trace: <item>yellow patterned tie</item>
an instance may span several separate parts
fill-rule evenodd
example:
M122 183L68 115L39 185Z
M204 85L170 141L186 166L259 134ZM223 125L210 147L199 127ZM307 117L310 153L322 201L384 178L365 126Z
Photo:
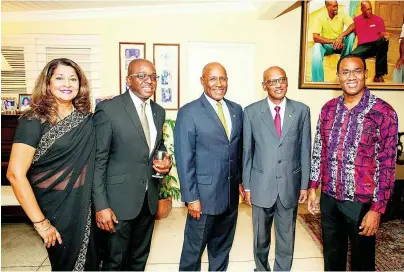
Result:
M148 103L144 102L141 105L141 113L139 117L140 117L140 121L143 128L143 129L148 147L149 147L149 151L151 149L150 136L150 131L148 122L146 112L145 113L147 104Z
M225 130L227 136L229 140L230 139L230 135L229 134L227 125L223 110L222 105L220 102L217 102L218 112L218 116Z

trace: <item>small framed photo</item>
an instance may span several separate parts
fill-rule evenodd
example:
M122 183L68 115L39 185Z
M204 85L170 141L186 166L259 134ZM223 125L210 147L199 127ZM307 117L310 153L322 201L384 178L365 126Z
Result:
M15 111L17 109L16 98L12 97L1 97L1 111L4 112L11 111Z
M160 105L167 110L178 110L180 105L180 44L153 44L153 48L154 52L153 61L156 68L156 72L159 77L159 82L158 82L156 91L154 95L154 101Z
M95 108L99 102L100 103L102 101L110 99L111 99L115 96L96 96L98 97L94 97L94 101L93 106L95 111Z
M19 109L20 111L24 111L30 108L31 96L31 94L19 94Z
M127 89L126 84L126 78L129 64L132 60L137 59L144 59L146 54L146 44L144 43L138 43L120 42L119 45L119 67L120 89L120 93L124 93Z
M111 99L115 96L102 96L100 97L95 97L95 102L94 104L95 106L102 101L110 99Z

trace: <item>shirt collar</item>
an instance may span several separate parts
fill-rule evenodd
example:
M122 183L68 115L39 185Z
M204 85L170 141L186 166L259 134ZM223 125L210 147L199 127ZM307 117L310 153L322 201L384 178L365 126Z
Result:
M335 17L331 19L329 15L327 10L325 10L325 14L327 19L332 20L335 18L338 18L340 14L339 12L338 14L334 16Z
M129 89L126 91L128 91L132 100L133 101L136 108L140 108L142 103L143 103L143 101L138 97ZM146 102L150 107L150 98L145 101L144 102Z
M351 109L352 112L357 113L363 112L367 106L370 95L370 91L366 86L365 89L364 93L359 102L356 106ZM345 108L346 108L344 99L344 95L341 95L340 97L339 104Z
M223 106L225 103L223 99L219 101L217 101L213 99L204 93L205 96L208 101L212 106L212 108L213 106L215 110L216 109L217 103L218 102L220 102Z
M275 110L275 107L278 106L282 109L281 110L283 109L283 111L286 107L286 98L285 96L281 103L277 105L272 102L269 98L268 96L267 99L269 106L271 110Z

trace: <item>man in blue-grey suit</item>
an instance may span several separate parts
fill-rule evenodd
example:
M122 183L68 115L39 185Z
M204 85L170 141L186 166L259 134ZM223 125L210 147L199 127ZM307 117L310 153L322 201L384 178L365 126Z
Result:
M204 93L200 98L185 105L178 112L174 134L175 156L183 202L187 204L188 212L184 235L184 240L179 269L181 271L197 271L201 269L201 257L207 245L208 250L209 264L209 271L221 271L226 270L229 262L229 253L233 243L238 213L239 193L244 193L241 183L242 133L242 110L241 106L224 98L227 91L228 77L225 69L220 63L209 63L203 69L200 81L204 89Z
M268 93L268 97L249 106L244 110L243 135L244 146L243 153L243 182L245 189L245 197L246 203L252 206L254 245L254 257L257 271L270 271L268 260L268 255L271 242L271 228L274 219L275 223L276 242L274 271L290 271L293 259L297 206L298 202L303 203L307 198L307 190L309 178L310 166L311 137L310 124L310 110L305 104L285 98L288 86L288 80L283 69L275 66L267 69L263 75L263 89Z

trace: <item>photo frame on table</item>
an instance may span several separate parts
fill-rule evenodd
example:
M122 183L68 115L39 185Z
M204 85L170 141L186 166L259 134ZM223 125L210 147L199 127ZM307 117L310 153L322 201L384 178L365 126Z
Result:
M327 9L325 5L325 1L316 0L310 1L302 1L301 35L300 56L299 88L306 89L341 89L336 73L337 71L336 67L341 55L350 53L358 47L358 37L354 31L343 39L345 53L343 50L340 54L336 53L324 56L323 60L318 54L319 50L313 50L315 44L313 34L315 23L320 22L319 18L328 18ZM400 55L399 46L400 48L399 40L404 22L404 3L397 1L374 1L370 1L372 6L373 14L382 18L384 22L386 31L390 33L387 55L387 74L383 76L384 82L375 82L376 67L376 56L366 58L366 64L368 72L368 77L365 84L371 89L404 91L404 83L397 81L395 67ZM357 16L363 16L361 10L361 1L338 0L338 15L341 16L345 14L353 19ZM389 14L400 14L403 14L399 19L396 15L393 19ZM345 25L344 30L348 27ZM311 60L316 59L316 61Z
M119 42L119 43L119 70L120 94L124 93L127 89L126 84L126 79L129 63L134 59L144 59L146 55L146 44L144 43L121 42Z
M16 111L17 109L17 101L15 97L1 97L1 111L4 112Z
M98 96L94 97L93 109L95 112L95 109L98 103L101 103L99 102L106 100L111 99L115 96L112 95L110 96Z
M94 104L95 106L102 101L106 100L111 99L115 96L112 95L110 96L98 96L94 98Z
M31 94L19 94L19 104L18 102L19 107L18 107L20 111L24 111L30 108L31 96Z
M159 77L157 84L157 88L154 97L154 101L160 105L167 110L178 110L180 106L180 44L165 44L157 43L153 45L153 62L156 68L156 72Z

